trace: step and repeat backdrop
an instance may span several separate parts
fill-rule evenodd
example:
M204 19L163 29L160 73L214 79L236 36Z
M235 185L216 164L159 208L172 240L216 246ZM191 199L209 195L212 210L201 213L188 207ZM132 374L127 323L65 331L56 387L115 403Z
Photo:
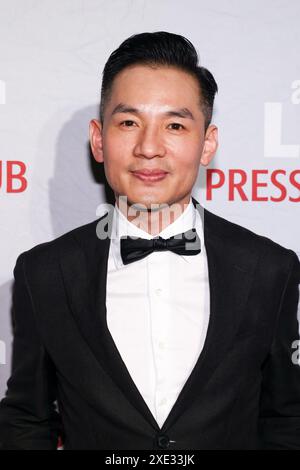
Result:
M211 70L219 86L213 121L219 128L219 149L209 167L201 167L193 195L209 210L268 238L300 254L300 2L296 0L209 0L113 0L109 2L102 0L0 0L0 222L1 245L0 285L0 399L4 396L11 365L12 339L12 300L13 270L17 256L23 251L97 218L102 204L110 197L101 165L93 163L88 142L88 126L90 119L98 117L102 69L109 55L126 37L144 31L168 31L184 35L193 42L199 54L201 64Z

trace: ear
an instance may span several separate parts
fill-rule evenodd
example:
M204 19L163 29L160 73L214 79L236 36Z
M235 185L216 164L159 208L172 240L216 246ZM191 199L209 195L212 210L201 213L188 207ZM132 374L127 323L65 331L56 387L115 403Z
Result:
M95 159L98 163L102 163L103 161L102 137L102 125L100 121L95 119L94 119L90 121L89 126L89 136L90 144L93 155Z
M204 144L200 161L200 165L207 166L210 162L214 156L217 150L218 146L218 128L214 125L209 125L206 131L205 136Z

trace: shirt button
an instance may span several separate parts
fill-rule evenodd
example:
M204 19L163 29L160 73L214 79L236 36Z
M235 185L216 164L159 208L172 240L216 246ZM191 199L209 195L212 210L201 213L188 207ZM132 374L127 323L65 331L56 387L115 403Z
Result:
M162 290L163 289L159 288L155 290L156 295L159 296L161 295L162 291Z
M164 398L160 401L159 405L163 405L166 404L166 400L167 402L166 398Z
M165 345L166 344L162 341L159 341L158 345L160 349L164 349Z

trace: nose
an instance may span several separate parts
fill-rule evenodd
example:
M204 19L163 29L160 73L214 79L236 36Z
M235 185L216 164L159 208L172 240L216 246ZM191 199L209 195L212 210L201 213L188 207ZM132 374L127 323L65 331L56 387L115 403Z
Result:
M144 129L139 135L138 140L134 148L134 155L138 157L150 158L157 157L161 157L165 155L165 148L163 142L162 137L157 129L148 127Z

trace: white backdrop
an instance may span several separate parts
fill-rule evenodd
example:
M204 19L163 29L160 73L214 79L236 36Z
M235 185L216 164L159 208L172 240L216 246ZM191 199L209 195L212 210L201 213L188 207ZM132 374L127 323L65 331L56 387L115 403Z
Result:
M103 171L100 165L92 165L88 147L88 121L98 115L102 69L110 53L127 37L138 32L164 30L184 35L192 41L199 53L201 64L212 71L219 86L213 122L219 126L220 145L217 155L208 168L201 168L193 194L208 209L300 253L300 27L300 0L185 0L56 0L0 0L0 207L1 253L0 278L0 399L4 394L10 372L12 339L11 310L12 271L19 253L39 243L50 240L71 229L95 219L97 207L105 198ZM212 183L217 186L209 194L206 189L208 173L212 171ZM240 192L231 190L230 178L237 183L246 180Z

